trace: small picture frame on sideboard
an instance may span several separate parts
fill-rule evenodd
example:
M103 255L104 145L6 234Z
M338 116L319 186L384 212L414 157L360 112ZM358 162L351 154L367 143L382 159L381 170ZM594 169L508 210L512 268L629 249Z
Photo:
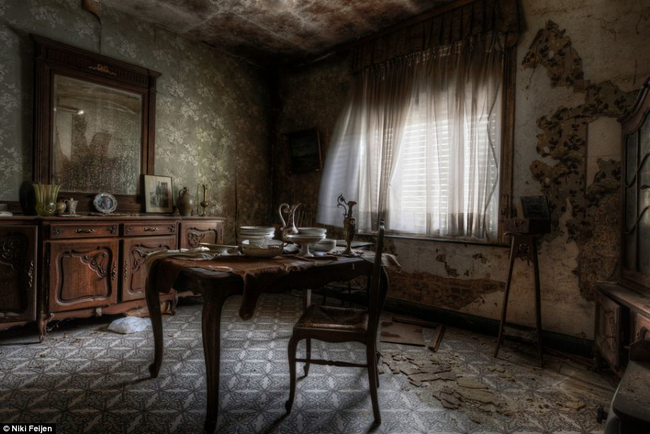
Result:
M144 192L143 197L145 205L145 212L150 213L169 213L173 212L173 206L172 179L171 177L151 175L144 175Z

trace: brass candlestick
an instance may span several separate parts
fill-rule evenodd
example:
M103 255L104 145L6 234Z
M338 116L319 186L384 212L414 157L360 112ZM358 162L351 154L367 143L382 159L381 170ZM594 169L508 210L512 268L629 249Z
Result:
M359 256L352 250L351 246L356 232L356 220L353 216L353 208L358 202L351 201L347 202L342 194L337 199L337 207L342 207L344 210L344 236L347 246L342 254L346 256Z
M202 184L203 190L203 199L200 203L201 208L202 206L202 211L200 215L203 218L206 214L206 209L210 204L208 198L207 192L209 189L208 185Z

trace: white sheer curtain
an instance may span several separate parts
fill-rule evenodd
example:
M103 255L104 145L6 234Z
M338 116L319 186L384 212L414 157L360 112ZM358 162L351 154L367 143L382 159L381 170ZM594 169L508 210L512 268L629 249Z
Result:
M336 210L336 197L343 192L347 200L359 201L357 223L360 230L370 230L376 226L378 218L385 217L388 229L402 233L435 236L486 239L496 239L498 227L498 201L502 88L504 57L500 39L497 35L473 39L400 58L364 70L357 78L349 101L338 121L326 160L319 200L318 222L341 227L342 221L340 210Z

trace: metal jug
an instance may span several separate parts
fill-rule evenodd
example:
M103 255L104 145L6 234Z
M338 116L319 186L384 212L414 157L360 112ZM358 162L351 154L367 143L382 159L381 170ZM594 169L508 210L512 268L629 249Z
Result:
M287 204L289 203L284 203L280 205L278 211L279 215L282 225L280 229L283 237L287 234L297 234L298 230L295 225L295 217L296 211L301 205L300 203L292 205ZM287 214L287 220L285 221L283 214Z

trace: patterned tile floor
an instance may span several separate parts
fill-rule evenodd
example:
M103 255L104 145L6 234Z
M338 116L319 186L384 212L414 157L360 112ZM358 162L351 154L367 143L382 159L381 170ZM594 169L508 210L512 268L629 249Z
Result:
M67 322L50 334L43 344L23 330L0 333L0 422L55 422L59 433L196 433L202 430L206 400L203 355L200 330L201 305L191 301L179 306L177 314L164 319L165 358L159 379L149 379L147 368L152 358L153 346L150 330L130 335L118 335L105 330L111 318ZM503 351L503 359L496 361L491 357L495 339L448 328L440 351L433 356L451 365L455 373L484 383L501 401L502 409L464 405L456 410L447 410L431 394L441 387L435 382L419 387L412 386L404 374L393 374L388 370L380 376L379 398L384 423L372 433L495 433L602 432L602 427L595 422L595 408L611 399L614 383L612 378L591 372L571 362L551 357L546 370L535 369L534 359L512 344ZM233 296L224 308L220 398L219 433L363 433L371 431L372 417L366 369L313 366L308 377L299 381L294 410L290 416L283 418L289 383L286 347L293 324L299 315L302 299L284 294L263 296L254 319L242 322L236 314L240 299ZM361 361L365 358L364 347L355 344L335 345L315 342L314 356ZM420 356L427 350L382 343L381 349L400 349L411 355Z

